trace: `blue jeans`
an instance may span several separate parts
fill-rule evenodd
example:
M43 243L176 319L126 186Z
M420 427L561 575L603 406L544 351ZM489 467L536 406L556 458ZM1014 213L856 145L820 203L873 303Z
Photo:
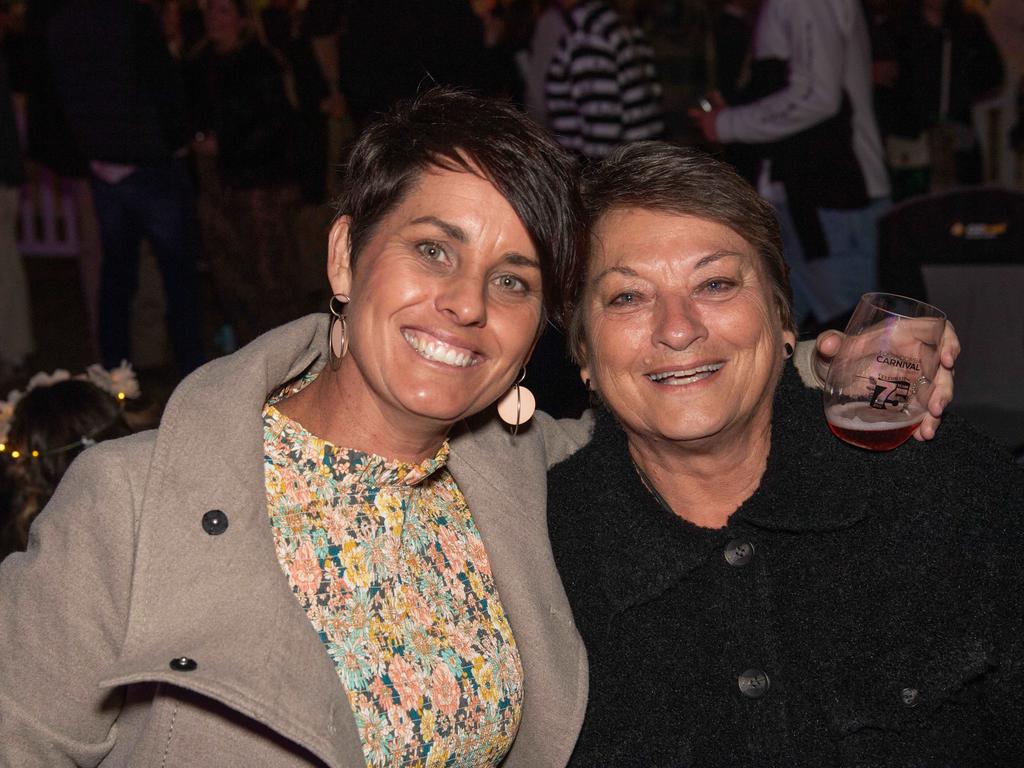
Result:
M812 315L820 322L825 322L846 312L854 307L863 293L877 289L877 222L890 206L890 198L875 198L867 207L850 210L818 209L818 214L829 248L828 256L807 260L786 204L776 202L775 207L781 230L785 257L791 269L790 276L794 297L794 320L798 327Z
M166 323L179 373L184 376L204 361L201 331L201 310L196 267L199 244L194 192L183 160L170 160L165 163L140 167L118 183L111 184L93 176L91 180L103 251L100 283L99 332L100 350L104 366L110 367L131 359L130 338L132 301L138 285L139 248L143 237L151 244L161 272L166 300Z

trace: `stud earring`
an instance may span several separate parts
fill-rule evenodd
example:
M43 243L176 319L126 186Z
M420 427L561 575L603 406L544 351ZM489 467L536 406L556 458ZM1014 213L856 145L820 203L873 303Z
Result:
M345 306L350 300L349 296L342 294L334 294L329 301L329 311L332 316L329 328L329 359L331 370L337 370L340 366L340 361L347 353L349 340L347 330L347 322L344 312Z
M521 384L527 374L524 366L519 377L513 386L498 402L497 409L500 418L511 427L512 434L516 435L520 426L531 419L536 409L535 397L530 390Z

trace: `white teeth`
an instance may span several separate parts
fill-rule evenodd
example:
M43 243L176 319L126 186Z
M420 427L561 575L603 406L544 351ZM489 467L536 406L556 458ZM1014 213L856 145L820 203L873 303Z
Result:
M718 370L722 368L724 364L706 364L694 368L682 370L648 374L648 378L655 382L662 382L675 385L689 383L706 378Z
M477 363L472 355L460 352L454 348L435 340L425 340L410 332L403 332L403 336L413 349L417 351L421 356L429 360L440 362L456 367L469 367Z

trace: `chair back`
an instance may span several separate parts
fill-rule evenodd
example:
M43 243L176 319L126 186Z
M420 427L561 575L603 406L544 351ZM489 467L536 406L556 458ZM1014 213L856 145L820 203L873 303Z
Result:
M958 361L954 407L987 423L979 425L1015 445L1024 442L1024 193L1006 189L978 187L913 198L893 208L879 223L879 273L882 290L922 298L944 310L954 324L964 348Z

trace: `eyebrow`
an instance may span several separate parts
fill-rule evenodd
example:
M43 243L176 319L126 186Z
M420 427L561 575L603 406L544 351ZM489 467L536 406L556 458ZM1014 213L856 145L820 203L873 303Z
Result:
M610 274L619 274L631 277L639 276L637 272L631 268L620 266L614 266L607 268L591 279L591 284L596 284Z
M469 238L461 227L431 215L425 215L412 220L410 224L430 224L438 228L454 240L463 244L467 243ZM518 252L511 251L503 255L503 261L512 265L540 269L539 261Z
M529 257L517 252L512 251L505 254L503 258L503 262L516 266L532 268L540 270L540 264L538 260Z
M409 223L414 224L432 224L444 232L449 237L461 243L466 243L468 238L464 230L455 224L448 222L431 215L415 218Z
M750 258L750 254L737 251L730 251L723 248L702 258L693 265L694 272L701 267L707 266L730 256L734 256L741 259Z
M744 254L730 250L722 249L706 255L699 259L693 267L693 272L702 268L729 256L744 257ZM629 267L617 265L605 269L591 280L591 284L596 284L610 274L620 274L629 277L635 277L640 275L637 271Z

